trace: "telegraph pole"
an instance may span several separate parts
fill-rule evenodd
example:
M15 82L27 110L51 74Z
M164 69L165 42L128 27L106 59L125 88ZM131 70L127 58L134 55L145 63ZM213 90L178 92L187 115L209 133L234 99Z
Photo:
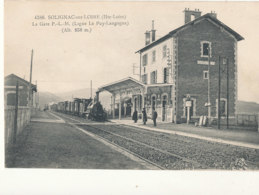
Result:
M18 99L19 95L18 97L19 89L19 84L17 80L16 87L15 105L15 109L14 124L13 141L12 139L13 143L14 145L16 142L17 127L18 111Z
M29 104L30 108L32 105L32 101L31 97L32 91L31 87L32 83L32 74L33 60L33 50L32 48L31 54L31 58L30 71L30 75L29 90Z
M219 72L218 75L218 129L220 129L221 116L220 105L221 90L221 72L220 74L221 69L220 64L221 66L220 62L221 64L221 58L219 55L219 65L218 69L219 67L218 72Z
M38 92L36 92L35 95L35 105L37 109L38 107L39 102L38 97ZM36 86L36 88L38 88L37 83L37 79L35 82ZM37 91L38 91L38 90L37 89Z

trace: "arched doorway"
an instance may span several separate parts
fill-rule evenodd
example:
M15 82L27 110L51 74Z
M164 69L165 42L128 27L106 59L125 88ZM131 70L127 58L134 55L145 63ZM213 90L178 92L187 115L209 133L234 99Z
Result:
M131 104L132 106L131 102L131 98L127 99L124 101L124 103L126 107L125 115L128 116L132 115L131 114Z
M142 106L142 102L143 104L142 99L142 95L139 95L139 110L141 113ZM143 105L143 107L144 107L144 106Z
M137 109L137 97L135 97L134 100L134 111L138 110Z
M166 113L167 99L167 95L163 95L162 98L162 121L165 121L166 119Z
M156 96L152 96L151 98L151 102L152 112L155 110L156 106Z

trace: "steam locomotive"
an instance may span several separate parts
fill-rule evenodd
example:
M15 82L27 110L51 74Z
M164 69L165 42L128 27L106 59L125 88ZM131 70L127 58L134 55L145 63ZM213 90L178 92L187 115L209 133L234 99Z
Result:
M107 120L107 113L105 112L104 111L103 107L100 102L97 102L93 104L89 107L89 110L88 119L98 121L103 121Z

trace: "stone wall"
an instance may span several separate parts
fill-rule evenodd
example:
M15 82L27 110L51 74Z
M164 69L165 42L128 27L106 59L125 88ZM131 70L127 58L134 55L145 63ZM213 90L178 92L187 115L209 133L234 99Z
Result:
M179 82L178 91L178 117L184 117L184 104L183 100L188 93L192 98L196 99L196 117L203 115L207 115L208 108L204 106L208 99L208 80L203 78L203 71L208 70L208 65L202 63L208 62L208 57L201 57L201 42L206 41L211 42L211 54L210 61L215 64L210 66L210 70L211 114L212 117L216 117L216 101L218 97L218 64L219 56L229 58L229 112L230 116L235 116L236 85L236 67L235 54L236 40L229 34L217 26L206 20L200 22L178 33L178 84ZM220 67L225 70L221 74L221 98L226 99L226 88L227 84L226 67L222 66Z

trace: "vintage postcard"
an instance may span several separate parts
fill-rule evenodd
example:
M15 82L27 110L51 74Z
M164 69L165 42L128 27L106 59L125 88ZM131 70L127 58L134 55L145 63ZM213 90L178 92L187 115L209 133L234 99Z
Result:
M259 41L259 2L141 2L137 1L125 2L59 1L33 1L5 0L4 5L4 111L4 171L19 170L27 171L34 170L31 175L40 170L49 172L64 171L80 171L101 176L99 171L104 172L110 176L121 171L130 177L135 173L148 182L146 174L158 173L162 181L175 181L175 176L190 174L192 179L205 177L204 171L212 171L217 174L227 170L229 174L223 179L229 182L236 174L257 173L259 169L259 82L258 59ZM204 191L214 194L209 188L212 180L208 180ZM140 193L138 186L142 182L138 181L134 186L135 193ZM162 189L162 194L170 194L174 191ZM249 184L254 187L256 179ZM222 179L218 174L213 179ZM258 173L252 176L258 179Z

